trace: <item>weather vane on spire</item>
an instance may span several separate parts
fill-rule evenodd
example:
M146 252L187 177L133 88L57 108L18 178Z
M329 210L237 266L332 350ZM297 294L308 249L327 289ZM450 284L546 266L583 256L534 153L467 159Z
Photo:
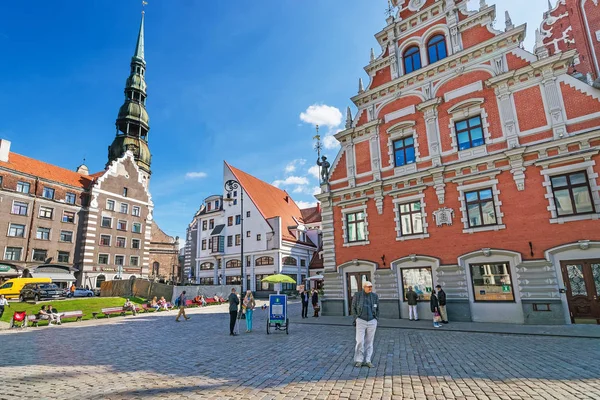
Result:
M388 7L385 12L385 13L388 17L392 17L394 14L395 8L392 4L391 0L388 0Z
M329 180L329 172L330 164L327 160L327 156L321 156L322 145L321 141L321 137L319 133L319 127L320 126L316 125L316 130L317 134L312 138L318 140L314 147L318 154L316 163L318 167L319 165L321 177L321 184L327 184Z
M145 12L145 6L148 5L148 2L144 0L142 0L142 14L146 13Z
M312 138L315 140L317 140L317 142L314 147L318 154L318 158L320 158L320 152L322 148L321 140L320 142L321 137L319 133L319 125L316 125L316 135Z

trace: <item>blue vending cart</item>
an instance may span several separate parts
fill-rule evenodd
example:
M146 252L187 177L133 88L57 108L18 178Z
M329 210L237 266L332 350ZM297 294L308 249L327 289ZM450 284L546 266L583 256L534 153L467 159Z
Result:
M287 317L287 295L275 294L271 294L269 297L269 316L267 322L267 334L270 334L270 329L273 328L276 330L285 330L286 334L289 334L289 320Z

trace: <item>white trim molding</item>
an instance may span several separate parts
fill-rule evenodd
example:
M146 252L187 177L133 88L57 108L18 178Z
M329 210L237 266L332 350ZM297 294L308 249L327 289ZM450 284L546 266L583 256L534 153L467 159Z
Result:
M370 244L368 239L369 233L368 228L367 209L367 205L365 204L363 205L341 209L343 219L342 223L343 247L364 246ZM365 241L348 242L347 237L347 220L346 215L351 213L355 213L358 212L364 212L364 227Z
M461 220L463 223L463 233L473 233L487 231L495 231L507 228L502 221L504 215L501 211L501 207L502 203L499 198L500 192L497 186L498 184L498 179L491 179L486 181L470 184L462 184L457 186L457 190L459 191L460 210L462 215ZM465 197L465 193L471 191L484 189L486 188L491 188L492 190L496 219L497 224L488 226L474 227L469 226L468 216Z
M424 239L430 236L427 230L428 226L427 218L427 214L425 210L426 205L425 200L425 195L422 190L420 193L415 195L403 197L396 198L393 200L394 208L394 220L396 224L396 240L401 241L417 239ZM399 205L410 203L414 203L419 201L421 208L421 214L423 230L423 233L419 234L401 236L401 224L399 216Z

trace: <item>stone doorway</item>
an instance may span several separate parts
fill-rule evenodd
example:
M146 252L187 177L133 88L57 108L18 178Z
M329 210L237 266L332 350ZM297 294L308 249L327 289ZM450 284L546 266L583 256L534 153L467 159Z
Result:
M565 284L567 300L572 323L595 323L600 324L600 259L594 259L590 260L567 260L561 261L561 270Z

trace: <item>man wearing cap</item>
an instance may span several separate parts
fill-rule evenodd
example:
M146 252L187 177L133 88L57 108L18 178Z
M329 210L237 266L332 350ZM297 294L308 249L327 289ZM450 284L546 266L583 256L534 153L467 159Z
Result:
M371 362L373 351L373 346L379 312L378 295L372 292L372 283L366 280L363 284L363 290L354 294L352 301L352 314L355 318L356 332L356 343L354 359L356 367L366 366L370 368L375 367Z

